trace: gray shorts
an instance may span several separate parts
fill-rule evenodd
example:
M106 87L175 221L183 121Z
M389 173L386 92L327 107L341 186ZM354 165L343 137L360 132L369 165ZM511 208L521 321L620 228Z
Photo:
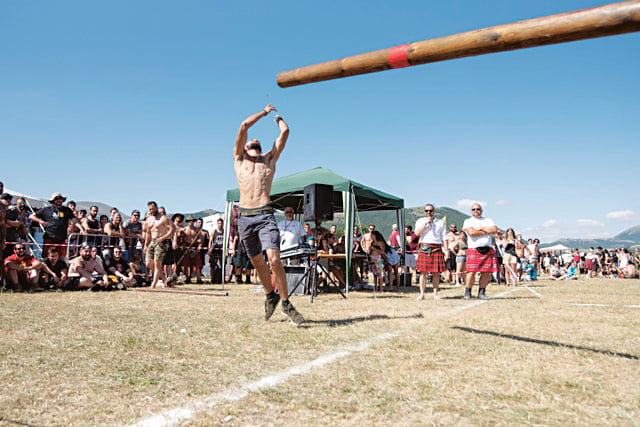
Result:
M245 216L241 215L237 220L239 237L245 247L247 254L250 259L262 253L263 250L272 249L280 250L280 233L277 227L273 212L268 214L261 214L253 216Z

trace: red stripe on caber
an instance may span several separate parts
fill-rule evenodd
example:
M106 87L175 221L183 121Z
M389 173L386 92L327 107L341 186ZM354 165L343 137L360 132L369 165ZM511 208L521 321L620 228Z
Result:
M390 48L388 55L388 63L391 68L401 68L411 66L408 59L408 52L409 44L405 44Z

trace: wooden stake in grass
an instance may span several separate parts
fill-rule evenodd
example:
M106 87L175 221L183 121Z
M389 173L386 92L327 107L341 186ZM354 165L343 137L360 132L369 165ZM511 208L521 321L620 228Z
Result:
M633 0L594 8L570 12L496 26L398 46L286 71L279 73L276 80L279 86L286 87L382 71L459 58L560 43L640 31L640 0Z

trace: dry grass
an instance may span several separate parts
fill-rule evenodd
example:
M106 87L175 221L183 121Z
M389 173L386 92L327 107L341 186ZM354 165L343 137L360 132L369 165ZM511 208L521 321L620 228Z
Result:
M312 305L305 296L293 299L296 306L310 321L297 329L277 313L269 323L263 322L263 296L252 286L231 286L227 297L128 292L104 293L0 294L0 425L122 425L242 385L391 331L399 335L304 375L296 376L272 389L265 389L234 402L223 402L186 423L192 425L519 425L638 425L640 417L640 309L623 306L640 303L639 281L585 280L578 282L541 282L534 288L544 296L540 299L522 287L498 299L463 310L473 302L461 300L462 288L446 288L440 301L415 302L415 292L377 294L352 292L346 301L336 294L321 294ZM604 303L610 307L580 307L567 303ZM509 289L493 285L488 292L492 297Z

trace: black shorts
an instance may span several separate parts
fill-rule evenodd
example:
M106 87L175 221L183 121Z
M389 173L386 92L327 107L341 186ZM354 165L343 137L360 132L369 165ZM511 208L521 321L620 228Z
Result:
M79 276L77 277L70 277L66 282L63 287L65 291L73 291L78 290L79 284L81 277Z
M245 247L248 257L252 258L262 253L263 250L272 249L280 250L280 233L277 227L273 212L266 214L261 214L253 216L240 216L237 221L238 225L239 237Z
M445 263L447 270L456 270L456 258L454 255L450 255L448 259L447 259Z

